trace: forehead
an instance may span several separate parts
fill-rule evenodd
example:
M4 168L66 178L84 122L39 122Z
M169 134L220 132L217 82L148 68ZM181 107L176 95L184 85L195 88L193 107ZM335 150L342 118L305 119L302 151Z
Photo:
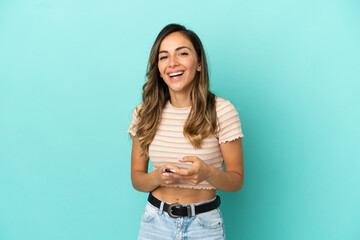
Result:
M194 49L193 45L189 39L179 32L174 32L165 37L161 42L159 51L165 50L167 51L171 51L181 46L185 46L191 48L189 49Z

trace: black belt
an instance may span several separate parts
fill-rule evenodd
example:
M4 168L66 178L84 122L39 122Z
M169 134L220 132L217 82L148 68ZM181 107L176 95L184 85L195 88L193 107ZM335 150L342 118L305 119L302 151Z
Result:
M167 212L168 213L170 217L177 218L187 216L192 216L191 210L191 206L189 205L184 206L180 204L168 204L164 202L163 211ZM220 198L221 197L217 196L216 197L213 201L206 203L200 205L194 206L195 210L195 215L198 214L213 210L219 207L221 202L220 203ZM162 201L156 198L150 193L148 198L148 202L152 204L154 206L160 209Z

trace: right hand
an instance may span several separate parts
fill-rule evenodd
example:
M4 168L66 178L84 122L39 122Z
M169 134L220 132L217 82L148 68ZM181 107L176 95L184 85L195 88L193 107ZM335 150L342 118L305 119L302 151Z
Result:
M178 178L174 178L174 173L179 170L180 170L179 168L173 165L167 164L166 164L161 166L156 170L155 169L154 173L159 184L160 185L168 185L173 184L178 182ZM169 169L174 172L165 172L165 169Z

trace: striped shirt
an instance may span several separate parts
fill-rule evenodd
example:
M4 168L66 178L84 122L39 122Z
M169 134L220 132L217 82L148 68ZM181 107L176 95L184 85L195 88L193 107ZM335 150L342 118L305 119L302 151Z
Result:
M213 166L219 170L223 170L223 158L220 147L220 144L240 138L244 136L242 132L240 120L236 110L231 102L220 97L216 97L216 110L219 129L215 136L210 136L204 139L200 149L195 149L188 139L183 134L183 126L191 110L191 106L186 108L176 108L168 101L163 110L160 122L157 128L156 134L149 147L149 156L150 160L153 165L153 170L164 164L172 164L182 169L191 167L191 163L180 163L177 159L187 156L197 156L206 163ZM164 186L171 187L179 187L201 189L216 189L206 181L204 181L195 186L187 184L178 183ZM138 112L141 107L141 103L134 111L132 121L128 131L132 136L136 136L136 125L138 121Z

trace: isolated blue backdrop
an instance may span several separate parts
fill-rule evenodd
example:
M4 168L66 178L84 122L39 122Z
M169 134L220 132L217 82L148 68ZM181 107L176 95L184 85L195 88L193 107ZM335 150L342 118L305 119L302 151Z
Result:
M245 186L239 193L221 193L227 238L231 240L286 239L360 239L360 166L358 149L360 133L359 95L360 65L360 2L355 0L324 1L320 0L291 1L287 0L223 1L148 1L10 0L1 0L0 5L0 240L136 239L141 217L147 194L138 192L132 188L130 178L130 155L131 145L126 131L129 125L132 110L140 101L149 51L157 34L168 23L181 23L198 33L208 54L212 89L219 96L231 100L238 110L245 135L243 141L245 156Z

